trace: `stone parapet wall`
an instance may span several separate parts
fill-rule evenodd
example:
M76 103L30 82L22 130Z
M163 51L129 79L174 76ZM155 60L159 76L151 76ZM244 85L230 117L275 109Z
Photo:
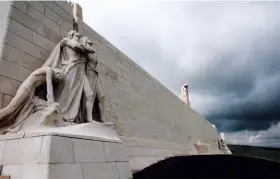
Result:
M105 93L106 107L107 111L106 115L106 119L117 124L117 131L119 135L130 137L135 137L187 144L192 141L200 140L217 148L217 132L208 121L188 106L173 93L169 90L133 61L96 32L86 24L83 23L82 34L92 38L94 43L93 47L97 51L99 63L96 68L99 71Z

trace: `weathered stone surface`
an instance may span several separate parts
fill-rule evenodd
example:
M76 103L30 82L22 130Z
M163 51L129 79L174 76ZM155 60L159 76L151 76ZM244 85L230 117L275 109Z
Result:
M52 42L44 37L40 35L35 32L33 32L33 43L49 51L52 51L55 46L55 43Z
M173 156L173 154L172 150L164 149L149 148L133 147L126 147L127 155L128 156L135 156L152 157L162 157Z
M27 27L43 35L45 34L45 30L44 32L45 27L37 21L29 16L18 9L14 7L12 7L11 10L10 17L15 20L21 23Z
M39 22L37 23L40 23L44 25L50 29L55 30L53 31L58 31L59 29L59 25L54 21L50 19L43 14L37 10L31 7L29 7L28 10L27 14L33 18Z
M28 10L27 3L23 1L22 1L13 1L12 5L25 13L27 13L27 8Z
M83 163L82 165L83 169L83 173L84 179L119 179L118 174L117 167L115 163Z
M17 80L18 81L22 81L28 76L31 74L31 71L23 67L22 67L10 62L3 59L2 60L0 67L0 75Z
M3 108L3 95L4 94L0 93L0 109ZM1 81L0 84L1 86Z
M72 8L70 4L71 3L69 3L66 1L55 1L54 3L56 4L61 8L67 12L71 15L72 15L73 11L72 12Z
M45 164L50 163L73 163L74 161L74 156L72 140L71 138L62 137L54 136L44 136L43 140L41 153L39 163Z
M49 166L45 164L32 164L28 165L24 165L23 168L22 175L22 179L49 179ZM14 177L12 176L11 176L12 178Z
M117 164L118 173L119 175L119 179L130 179L134 178L132 176L131 167L130 169L130 164L127 162L119 162L115 163Z
M9 61L17 64L20 66L22 66L31 70L34 70L42 66L44 62L45 61L36 58L15 48L7 44L5 44L3 48L4 48L3 51L2 58L3 58Z
M43 14L44 14L44 4L39 1L27 1L27 3L37 10Z
M14 33L23 38L29 41L32 41L32 30L31 30L28 28L24 26L16 21L12 19L9 20L8 30L9 30Z
M11 140L7 140L7 141L3 158L2 163L4 165L14 165L28 163L33 164L37 164L39 160L40 152L41 147L42 137L36 137L32 138L27 138ZM14 152L17 151L19 152Z
M138 171L143 169L153 164L158 162L158 158L156 157L129 157L130 166L132 171L135 172L133 171Z
M5 42L14 47L35 57L40 58L40 47L37 46L31 42L28 41L16 35L11 32L8 31L5 40Z
M105 162L105 154L103 144L102 142L89 140L75 139L73 139L73 146L74 150L75 162L79 163L90 162Z
M55 12L55 13L59 15L61 10L61 9L57 4L52 1L43 1L43 2L47 7L48 8Z
M70 28L71 24L63 19L60 15L53 11L53 9L49 9L47 6L45 9L45 13L47 17L48 17L68 31L69 29L70 31Z
M110 143L104 143L105 155L106 160L107 162L122 161L128 161L127 157L126 156L126 152L124 146L122 144Z
M69 22L69 23L73 23L73 17L67 12L63 10L61 10L61 14L60 14L62 18L63 18Z
M2 175L7 175L11 176L12 179L24 179L22 178L23 172L23 168L25 168L21 165L4 165L2 171Z
M3 77L5 76L0 76L0 92L6 94L11 95L11 96L15 95L16 92L20 84L19 82L9 78Z
M6 141L0 141L0 164L3 158L5 148L6 144Z
M72 164L50 164L49 169L49 175L48 179L85 179L83 176L83 171L81 166L82 165L78 163L74 163Z
M9 106L8 105L11 101L13 97L14 96L6 95L4 93L3 103L3 107Z

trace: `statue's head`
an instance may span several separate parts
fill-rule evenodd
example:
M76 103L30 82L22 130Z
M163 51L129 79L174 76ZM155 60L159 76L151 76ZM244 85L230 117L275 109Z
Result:
M63 71L57 68L56 68L54 69L53 70L53 75L54 79L56 82L61 81L63 81L65 78L65 76L63 72L61 72Z
M85 36L81 38L80 41L80 42L82 45L91 47L93 44L93 43L89 37Z
M68 32L68 38L72 40L79 41L81 36L79 33L74 30L72 30Z

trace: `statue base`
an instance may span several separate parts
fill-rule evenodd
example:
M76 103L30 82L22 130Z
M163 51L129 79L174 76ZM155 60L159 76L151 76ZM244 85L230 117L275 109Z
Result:
M65 127L53 128L47 127L34 130L30 132L23 132L12 134L0 135L0 161L3 166L2 175L9 175L14 179L85 179L90 178L103 179L112 178L127 179L132 178L132 176L129 163L125 153L125 149L121 141L118 137L115 130L111 127L97 123L88 123L84 124L79 124Z

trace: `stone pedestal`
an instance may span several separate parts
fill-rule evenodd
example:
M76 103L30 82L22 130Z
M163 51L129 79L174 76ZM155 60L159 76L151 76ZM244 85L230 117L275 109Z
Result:
M127 179L132 178L132 176L128 160L125 154L124 146L114 133L112 129L107 131L107 135L97 137L93 135L90 135L90 129L96 132L96 124L83 124L75 126L77 131L72 131L71 135L65 128L62 132L54 131L55 132L50 131L26 133L22 133L0 136L0 161L3 166L2 175L10 175L12 179L93 179ZM84 131L87 129L87 134L81 135L82 131L77 130L80 128Z

